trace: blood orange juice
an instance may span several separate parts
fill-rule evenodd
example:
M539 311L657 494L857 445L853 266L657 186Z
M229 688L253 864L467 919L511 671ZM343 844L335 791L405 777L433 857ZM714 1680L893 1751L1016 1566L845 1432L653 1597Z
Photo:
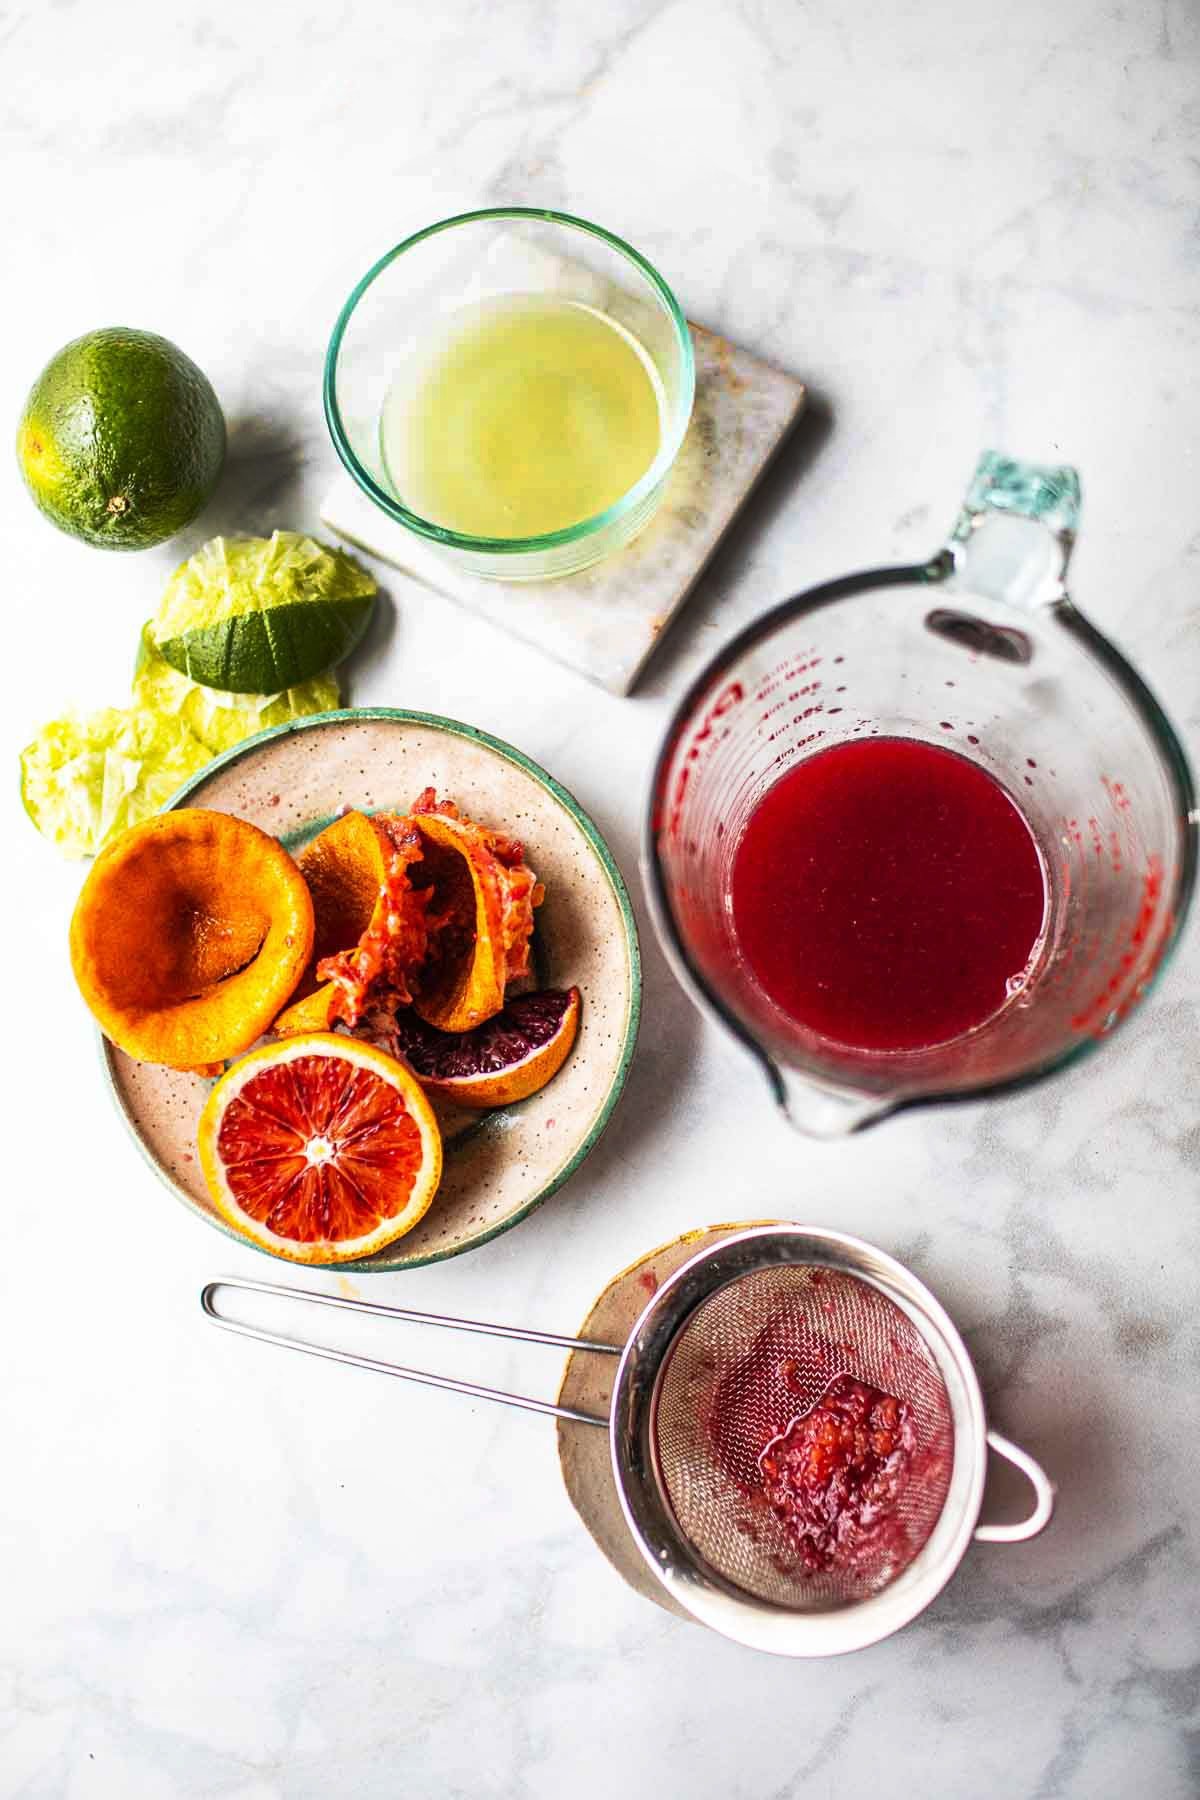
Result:
M840 1045L871 1051L911 1051L950 1041L986 1021L1020 988L1037 956L1048 908L1044 867L1032 830L1007 791L985 769L952 751L917 740L876 737L833 746L795 765L767 790L748 819L734 855L731 895L733 927L740 950L765 995L796 1023Z

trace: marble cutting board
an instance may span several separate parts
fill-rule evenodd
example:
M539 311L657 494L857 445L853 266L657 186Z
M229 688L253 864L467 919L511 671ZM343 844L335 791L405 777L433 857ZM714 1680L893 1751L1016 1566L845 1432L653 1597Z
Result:
M435 549L390 519L342 472L321 506L322 521L338 535L489 620L618 695L629 693L660 637L681 608L720 541L804 405L803 383L702 327L690 325L696 360L696 397L692 419L660 510L645 531L626 549L578 575L541 582L504 583L467 574L441 558Z

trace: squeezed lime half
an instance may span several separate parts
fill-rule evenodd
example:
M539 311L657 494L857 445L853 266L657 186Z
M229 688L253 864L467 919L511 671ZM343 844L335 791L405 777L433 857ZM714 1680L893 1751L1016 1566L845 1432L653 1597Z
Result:
M332 672L275 693L250 693L228 692L199 684L174 668L155 648L149 623L143 631L133 682L133 699L161 715L180 718L213 755L229 748L255 733L303 716L336 709L340 702L339 680Z
M69 714L46 725L20 755L23 804L37 828L66 855L77 859L95 854L110 838L161 808L188 778L205 766L212 754L179 717L163 716L144 707L105 708L89 714Z
M179 567L168 584L150 628L154 646L168 664L191 679L222 692L273 696L324 674L350 653L366 630L378 588L373 578L342 550L328 548L302 533L277 531L269 538L214 538Z

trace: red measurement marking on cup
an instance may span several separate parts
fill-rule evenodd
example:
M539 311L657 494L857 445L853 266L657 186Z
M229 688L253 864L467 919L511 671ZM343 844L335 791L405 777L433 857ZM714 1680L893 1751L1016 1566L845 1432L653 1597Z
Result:
M693 736L685 762L677 776L671 803L671 811L667 826L668 835L673 836L677 834L685 796L693 765L703 753L706 744L713 736L717 722L746 696L742 682L736 681L731 683L717 696L699 728ZM660 829L660 820L656 816L653 829Z

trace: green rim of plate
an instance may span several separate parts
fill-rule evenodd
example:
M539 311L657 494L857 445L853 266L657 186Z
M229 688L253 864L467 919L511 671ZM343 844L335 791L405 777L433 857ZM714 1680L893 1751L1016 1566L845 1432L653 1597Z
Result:
M290 1268L331 1269L369 1275L398 1273L448 1260L494 1240L523 1221L564 1185L588 1156L606 1128L624 1088L637 1043L641 1014L643 986L639 936L627 887L604 837L575 796L537 763L510 744L481 729L441 715L384 707L342 709L292 720L254 735L220 754L181 787L161 811L177 810L212 776L273 740L301 732L366 721L420 725L477 743L520 768L558 801L586 838L609 881L617 901L623 925L628 962L630 991L620 1055L606 1097L584 1140L561 1169L514 1213L451 1249L443 1249L391 1265L381 1265L370 1260L308 1265L286 1264ZM202 1209L150 1153L121 1098L114 1074L111 1046L101 1033L96 1033L113 1103L144 1160L185 1209L242 1247L252 1249L274 1263L283 1260L245 1238L220 1219Z

